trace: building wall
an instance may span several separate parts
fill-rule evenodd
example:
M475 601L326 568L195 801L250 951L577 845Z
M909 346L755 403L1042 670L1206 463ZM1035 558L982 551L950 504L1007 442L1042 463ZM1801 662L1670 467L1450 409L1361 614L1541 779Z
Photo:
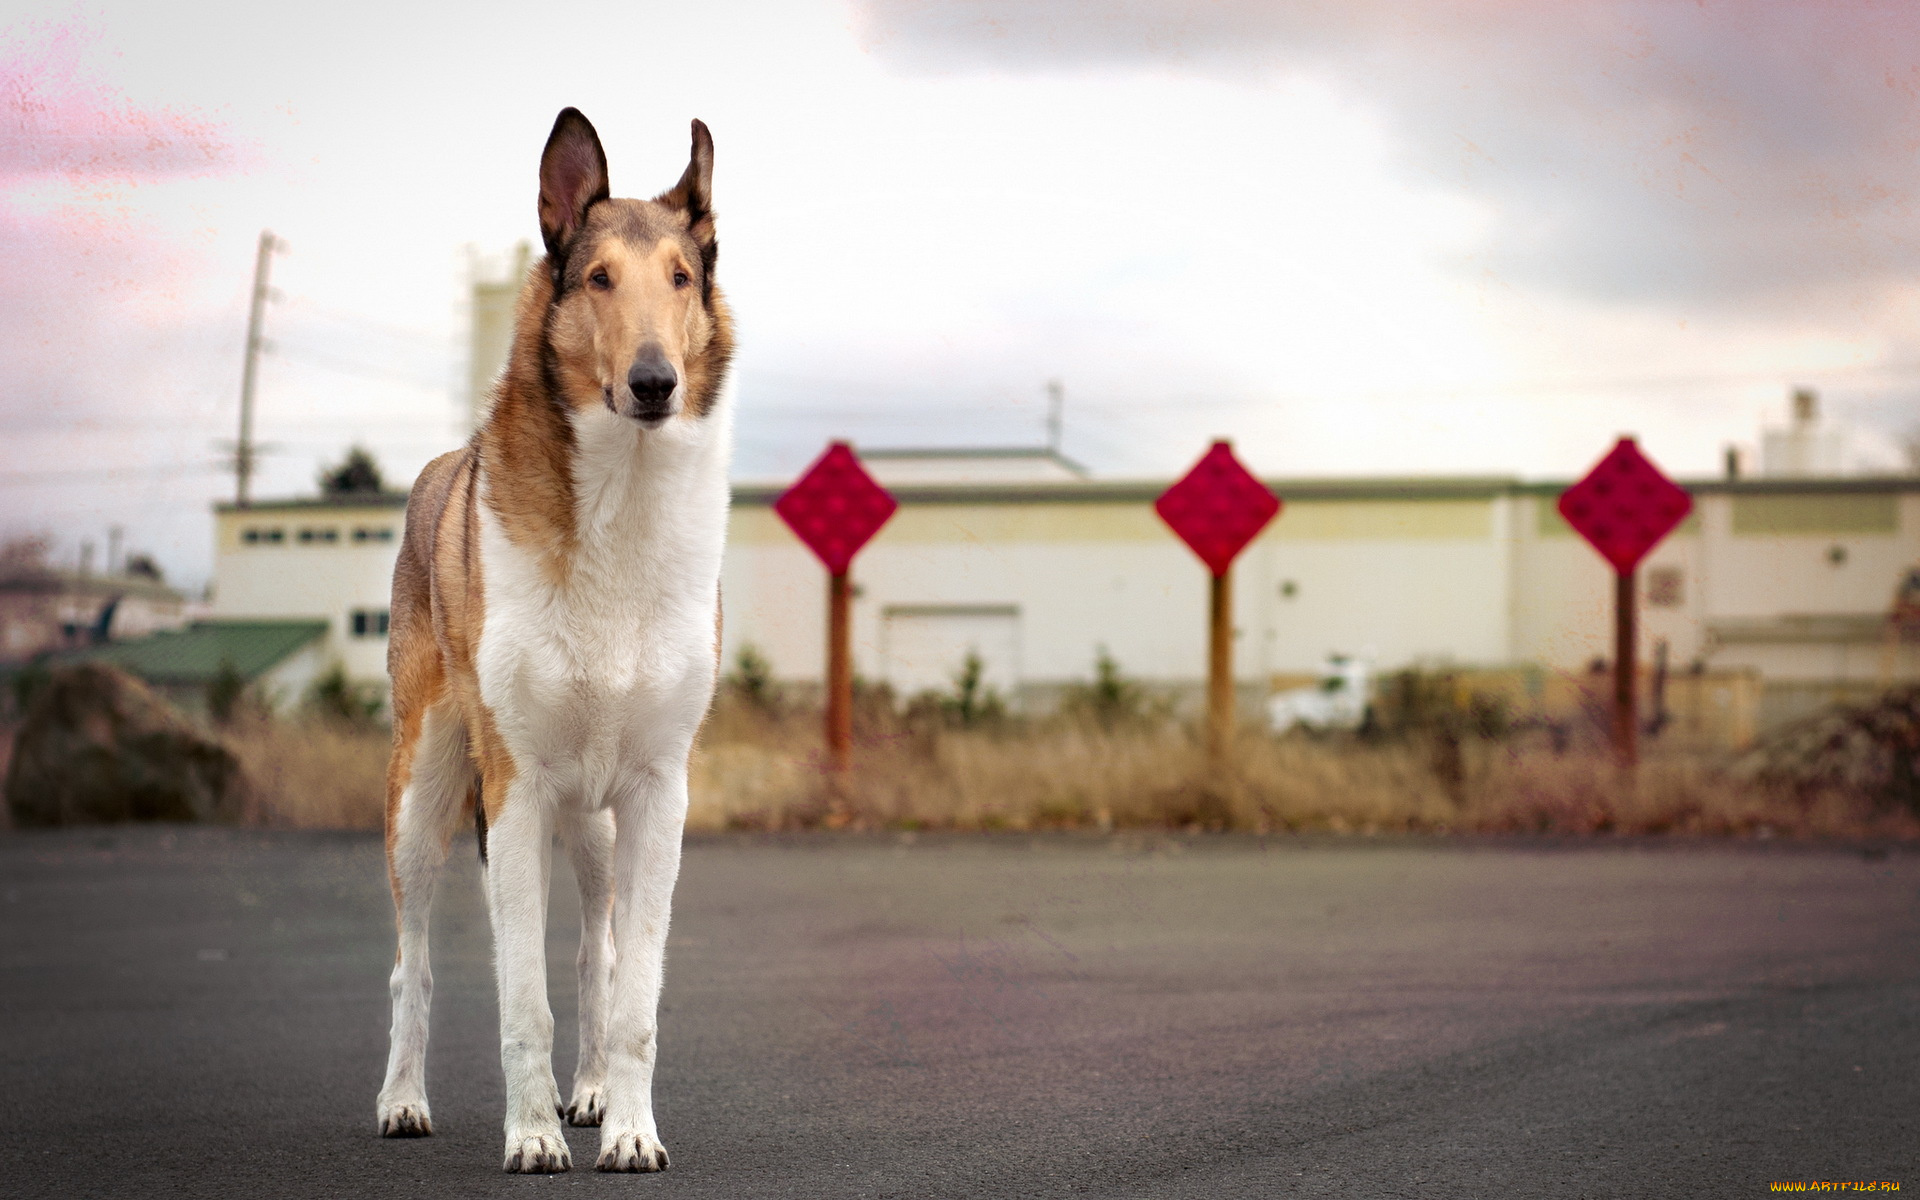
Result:
M106 632L109 640L123 640L183 627L188 621L185 597L155 582L118 576L81 576L62 572L43 579L0 581L0 662L22 661L47 652L87 645L109 603L115 607Z
M1507 605L1510 567L1501 536L1507 518L1502 503L1492 496L1473 499L1395 500L1308 500L1289 503L1236 562L1237 674L1243 678L1317 671L1330 654L1360 655L1380 664L1505 661L1509 636ZM1196 676L1204 658L1173 664L1183 676ZM1171 541L1164 527L1156 535Z
M1568 674L1612 656L1612 573L1556 513L1557 488L1498 481L1417 483L1402 490L1320 482L1293 490L1280 517L1251 544L1234 569L1235 676L1255 694L1277 677L1315 672L1330 653L1363 654L1385 671L1415 664L1478 667L1529 664ZM997 647L991 676L1033 694L1091 678L1101 647L1134 679L1188 689L1205 675L1207 572L1152 512L1150 485L1009 485L906 489L907 501L855 563L854 669L870 681L895 673L923 684L940 670L911 658L974 637ZM1697 485L1695 514L1655 549L1638 573L1643 659L1664 640L1672 668L1753 669L1782 685L1867 684L1920 671L1914 654L1882 655L1874 626L1903 570L1920 559L1920 482ZM302 502L218 513L214 616L326 619L330 627L321 653L359 681L384 681L385 635L353 632L353 613L385 613L404 509L396 499L364 507ZM723 580L727 661L751 643L783 680L818 683L824 660L826 574L770 508L771 492L745 489L733 509ZM1865 633L1795 641L1796 620L1851 617ZM385 531L386 540L355 540L355 530ZM302 530L333 538L301 541Z
M216 514L215 584L212 605L214 618L311 618L327 620L329 628L318 655L324 663L339 662L353 681L385 684L387 639L382 616L389 608L392 572L397 555L405 508L392 503L373 505L259 505L245 510L223 509ZM364 633L355 633L355 613L363 614ZM276 529L281 535L277 542L263 537Z
M856 672L869 679L881 679L887 610L939 607L1017 609L1024 682L1090 678L1097 649L1103 643L1131 674L1147 678L1184 678L1194 673L1188 662L1205 653L1206 572L1181 544L1154 532L1159 520L1143 506L1091 504L905 506L856 561L852 630ZM826 572L768 508L742 505L734 509L723 587L726 610L725 652L730 661L746 643L766 654L777 676L817 682L822 676L826 602Z
M1920 514L1915 497L1888 493L1732 495L1712 497L1715 562L1710 580L1709 610L1714 618L1755 618L1794 614L1873 615L1887 611L1899 573L1920 553Z
M326 673L335 659L325 641L317 640L302 647L273 667L254 683L254 690L264 702L277 712L286 713L302 703L321 676ZM383 661L379 678L385 678Z
M1101 646L1134 678L1174 685L1204 676L1209 584L1205 568L1144 503L1027 502L906 504L855 562L854 669L867 678L882 678L888 610L1013 608L1018 611L1021 683L1045 686L1089 678ZM1250 685L1277 673L1315 672L1331 653L1363 653L1382 663L1506 661L1510 634L1505 613L1510 567L1503 540L1503 501L1491 497L1460 501L1305 501L1294 504L1250 546L1234 569L1235 674ZM743 503L734 509L724 581L727 657L752 643L784 679L818 682L823 672L826 573L769 508Z
M1235 672L1245 688L1315 670L1333 653L1362 654L1379 666L1529 664L1572 675L1613 656L1613 575L1606 563L1558 516L1556 488L1498 483L1469 496L1454 491L1410 498L1326 496L1331 484L1295 501L1248 548L1234 569ZM1096 647L1105 646L1129 675L1150 682L1189 686L1205 675L1206 572L1142 500L1074 501L1020 495L996 503L979 487L967 503L910 499L855 562L855 670L871 680L885 677L887 612L929 614L950 605L957 628L991 610L1017 612L1019 681L1031 690L1090 678ZM1802 614L1874 617L1885 612L1901 571L1920 558L1920 486L1892 480L1882 486L1812 481L1798 488L1697 486L1695 512L1651 553L1636 574L1641 656L1650 663L1662 641L1671 668L1755 669L1784 680L1807 672L1844 681L1913 674L1913 655L1886 656L1874 645L1735 644L1713 633L1729 621L1789 622ZM752 643L783 679L818 683L824 663L825 573L765 503L765 493L735 504L725 576L727 656Z
M1537 493L1513 496L1512 548L1515 565L1511 600L1514 631L1508 661L1536 663L1555 670L1576 670L1595 660L1613 656L1615 580L1611 567L1558 515L1556 494ZM1713 498L1702 498L1693 514L1653 550L1635 574L1643 651L1650 654L1657 641L1666 640L1671 661L1682 665L1698 658L1705 648L1701 630L1707 602L1703 586L1705 509ZM1656 590L1652 585L1664 573L1667 585Z

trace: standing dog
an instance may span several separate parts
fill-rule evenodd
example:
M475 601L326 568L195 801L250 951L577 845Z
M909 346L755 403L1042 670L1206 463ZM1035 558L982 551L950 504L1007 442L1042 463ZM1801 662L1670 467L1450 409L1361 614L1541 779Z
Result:
M600 1170L653 1172L669 1165L651 1110L657 1012L672 891L678 874L691 745L712 696L717 668L720 570L729 499L731 318L713 276L718 252L710 192L713 150L707 127L693 121L691 159L677 185L650 201L610 198L605 155L591 123L571 107L560 113L540 160L538 214L547 253L521 290L509 362L488 420L467 447L432 461L412 489L393 587L390 657L395 738L387 779L387 850L400 946L391 979L391 1050L377 1115L384 1136L422 1136L432 1131L423 1078L429 1007L428 920L434 884L456 829L470 814L478 826L495 947L506 1099L504 1168L510 1172L567 1171L571 1162L559 1121L601 1126ZM583 924L579 961L579 1063L570 1104L563 1107L551 1065L553 1022L544 984L549 845L557 832L579 878Z

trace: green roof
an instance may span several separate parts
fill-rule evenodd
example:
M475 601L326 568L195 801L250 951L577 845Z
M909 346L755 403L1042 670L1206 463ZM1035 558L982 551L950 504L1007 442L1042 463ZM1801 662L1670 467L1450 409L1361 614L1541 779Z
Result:
M328 631L325 620L270 621L262 620L199 621L185 629L96 647L63 657L65 661L92 661L110 663L154 684L199 684L212 680L226 662L246 680L252 681Z

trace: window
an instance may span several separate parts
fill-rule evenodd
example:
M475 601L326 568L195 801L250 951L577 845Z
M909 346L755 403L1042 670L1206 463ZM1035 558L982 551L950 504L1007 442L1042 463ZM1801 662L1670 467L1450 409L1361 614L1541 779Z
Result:
M1761 536L1895 534L1899 532L1898 493L1888 491L1875 493L1744 495L1733 497L1732 532L1737 536Z
M328 527L324 528L303 528L298 532L298 541L303 544L331 544L338 541L339 531L335 528Z
M350 626L354 637L385 637L389 631L389 609L356 609L350 613Z
M390 527L356 527L352 533L352 542L361 543L375 542L379 543L390 542L394 539L394 530Z
M242 543L249 545L267 544L278 545L284 543L284 531L279 528L248 528L242 532Z

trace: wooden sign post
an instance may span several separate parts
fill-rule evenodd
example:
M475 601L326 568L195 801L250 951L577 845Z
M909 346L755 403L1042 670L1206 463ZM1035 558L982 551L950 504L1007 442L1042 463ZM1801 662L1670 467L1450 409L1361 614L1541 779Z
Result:
M851 583L848 572L853 558L896 511L898 502L865 471L848 442L837 441L775 502L774 509L821 561L829 573L825 722L825 738L829 761L836 774L844 774L851 767L852 741Z
M1615 572L1614 662L1612 739L1616 754L1622 764L1632 768L1638 760L1637 670L1637 567Z
M1224 573L1210 578L1208 706L1208 754L1217 761L1224 757L1231 742L1231 734L1237 723L1232 652L1233 632L1231 567Z
M1615 636L1612 741L1620 763L1631 770L1638 760L1638 721L1636 709L1637 655L1637 566L1649 551L1689 514L1693 505L1690 496L1641 453L1632 437L1622 437L1585 478L1561 495L1557 510L1613 567L1615 574Z
M1232 453L1230 442L1219 439L1187 474L1158 498L1154 510L1208 566L1210 574L1208 681L1208 749L1216 764L1225 759L1237 721L1232 660L1231 564L1236 556L1279 512L1283 502L1251 475Z
M851 615L851 583L846 571L829 575L829 586L825 721L825 739L831 764L837 773L850 770L852 747L852 676L850 619Z

